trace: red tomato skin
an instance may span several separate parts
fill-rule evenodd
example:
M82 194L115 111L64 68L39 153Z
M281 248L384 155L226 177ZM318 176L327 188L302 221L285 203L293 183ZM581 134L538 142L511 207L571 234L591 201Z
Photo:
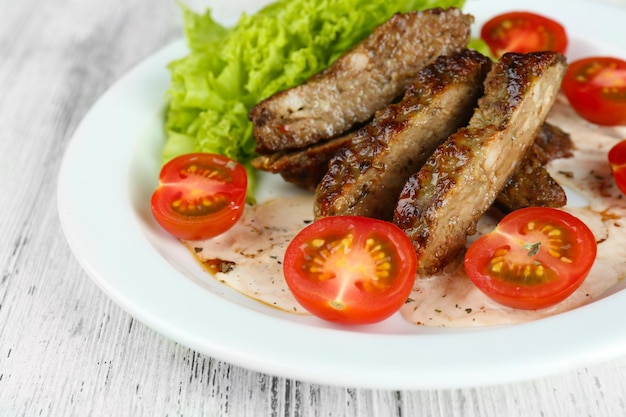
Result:
M562 83L562 90L573 108L580 116L594 124L609 126L626 125L626 61L613 57L599 56L584 58L570 63Z
M416 277L417 257L410 239L394 224L374 219L356 216L334 216L317 220L301 231L290 243L286 251L283 266L285 279L295 298L307 311L324 320L345 325L364 325L379 322L389 317L399 310L409 297ZM352 230L356 235L373 232L377 236L383 236L395 253L398 264L398 272L389 287L379 291L355 290L354 285L348 286L343 309L332 308L329 301L337 295L339 278L324 280L313 279L304 268L305 247L313 238L334 235L342 235ZM352 259L348 256L352 264L360 262L357 258Z
M550 50L565 54L568 44L568 38L565 28L558 22L547 17L526 11L514 11L495 16L486 22L481 29L481 37L488 45L494 56L499 57L508 52L526 53L546 50Z
M513 212L502 220L495 230L477 239L470 247L465 256L465 268L469 277L482 292L495 301L505 306L518 309L533 310L550 307L562 301L579 288L587 276L595 260L597 249L597 245L594 235L584 223L574 216L561 210L550 208L531 207ZM486 265L496 256L496 249L512 245L510 235L518 237L518 231L531 220L542 224L547 223L572 232L573 262L569 264L549 260L549 256L544 254L541 260L546 266L550 266L558 277L556 281L534 285L524 285L518 282L507 282L491 275ZM530 260L540 259L536 257Z
M616 184L622 193L626 194L626 140L622 140L615 145L611 148L608 154L608 158L611 168L613 174L614 180Z
M162 167L159 177L159 185L153 194L151 200L151 208L154 218L161 227L178 239L187 240L203 240L217 236L227 231L241 218L245 205L247 182L247 174L244 167L235 161L222 155L203 153L184 154L173 159ZM185 189L188 193L202 191L202 196L219 195L229 200L221 208L209 213L197 215L187 215L173 210L172 203L181 193ZM203 169L222 172L218 179L208 180L200 175L191 174L185 171L191 164L195 164Z

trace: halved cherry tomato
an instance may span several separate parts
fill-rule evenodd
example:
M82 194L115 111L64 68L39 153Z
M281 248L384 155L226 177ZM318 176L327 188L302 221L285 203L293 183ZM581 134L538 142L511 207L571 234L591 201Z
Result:
M519 11L506 13L493 17L482 26L481 37L487 44L495 56L499 57L508 52L526 53L547 50L555 51L564 54L568 44L568 38L564 27L559 23L544 16L529 12Z
M626 61L611 57L589 57L570 63L562 83L562 89L572 106L578 114L592 123L609 126L616 125L626 125Z
M626 195L626 140L624 140L619 142L611 148L608 154L608 158L614 178L616 184L621 191Z
M596 258L597 246L593 233L583 222L574 216L559 209L538 207L531 207L515 211L504 217L494 230L476 240L469 248L465 257L465 268L469 277L480 290L497 302L510 307L521 309L536 309L548 307L558 303L566 298L580 286L588 274Z
M180 156L171 160L162 167L159 178L159 184L151 199L152 213L159 224L167 231L179 239L190 240L201 240L216 236L230 229L240 218L244 210L247 184L247 173L239 163L224 156L205 153L194 153Z
M311 313L323 319L344 324L367 324L380 321L392 315L405 303L411 291L416 277L417 257L411 242L401 229L389 222L358 216L334 216L320 219L303 229L290 243L286 251L284 262L284 274L288 285L298 302Z

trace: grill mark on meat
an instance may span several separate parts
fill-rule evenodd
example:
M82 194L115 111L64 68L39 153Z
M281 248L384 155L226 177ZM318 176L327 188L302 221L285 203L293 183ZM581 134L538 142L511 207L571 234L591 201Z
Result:
M375 112L400 97L415 78L417 71L440 56L457 52L466 47L469 40L472 17L455 8L444 9L436 8L422 11L396 15L375 29L370 36L335 61L330 67L315 75L303 84L278 93L264 100L251 109L249 117L253 125L253 133L257 143L256 152L263 154L283 150L300 148L344 134L358 124L370 120Z
M478 99L483 94L483 82L492 62L477 52L465 50L460 53L450 56L442 56L418 73L417 81L410 86L402 100L379 111L371 123L357 132L354 138L331 159L328 170L316 189L314 211L316 218L337 215L357 215L391 220L399 193L408 178L419 169L432 152L455 131L469 121Z
M565 58L556 52L540 52L528 54L505 54L488 75L485 85L485 96L479 100L479 106L472 117L467 128L460 129L435 151L422 168L408 180L402 191L395 210L394 221L413 241L419 261L418 271L420 275L429 275L441 270L450 259L463 250L467 236L474 233L478 220L493 203L496 197L529 149L556 98L566 66Z

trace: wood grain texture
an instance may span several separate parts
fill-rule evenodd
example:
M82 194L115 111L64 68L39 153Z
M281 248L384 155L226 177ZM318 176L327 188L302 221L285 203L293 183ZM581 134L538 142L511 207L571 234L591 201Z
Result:
M169 340L134 320L106 297L87 276L73 256L63 236L56 209L56 180L64 151L79 122L102 93L125 72L158 49L181 36L180 8L172 0L49 0L0 0L0 379L0 416L294 416L566 416L616 416L626 414L626 358L590 366L582 366L569 372L535 381L471 389L420 391L385 391L323 386L258 373L212 359Z

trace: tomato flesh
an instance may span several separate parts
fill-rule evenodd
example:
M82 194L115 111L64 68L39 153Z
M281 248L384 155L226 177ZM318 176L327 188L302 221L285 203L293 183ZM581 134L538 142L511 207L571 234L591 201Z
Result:
M395 313L406 301L413 287L416 275L417 259L413 245L401 229L389 222L357 216L335 216L320 219L303 229L290 243L286 251L283 268L286 282L299 303L312 314L329 321L345 324L368 324L381 321Z
M224 156L204 153L195 153L180 156L168 162L162 167L159 177L159 184L152 196L151 207L154 218L164 229L179 239L190 240L201 240L216 236L230 229L241 217L245 204L247 177L245 169L238 163Z
M492 53L498 58L507 52L527 53L536 51L551 50L564 54L568 44L568 38L564 27L559 23L544 16L528 12L519 11L506 13L496 16L486 22L481 28L481 37L489 47Z
M531 207L518 210L506 216L493 231L477 239L469 248L465 257L465 268L469 277L480 290L497 302L506 306L521 309L536 309L545 308L557 304L573 293L582 283L587 276L595 260L597 249L596 241L592 232L581 220L559 209L536 207Z
M570 63L562 84L562 89L572 106L578 114L592 123L609 126L620 125L626 125L626 61L612 57L589 57Z
M622 193L626 194L626 140L622 140L615 145L611 148L608 154L608 160L610 164L614 179L616 184Z

